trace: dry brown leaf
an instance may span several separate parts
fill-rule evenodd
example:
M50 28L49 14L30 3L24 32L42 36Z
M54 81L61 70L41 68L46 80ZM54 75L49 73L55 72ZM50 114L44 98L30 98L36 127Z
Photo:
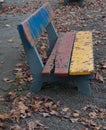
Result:
M89 115L89 117L93 119L97 117L97 116L96 112L90 112Z
M14 99L15 100L17 96L16 93L17 92L11 92L11 91L7 94L6 98L10 99L8 100L13 100Z
M58 116L59 114L57 111L53 110L49 113L52 115L54 115Z
M101 82L104 82L103 75L104 74L100 71L98 71L97 73L96 71L95 79Z
M102 126L103 130L106 130L106 126Z
M88 106L85 106L81 109L84 111L86 111L88 108Z
M1 130L4 129L5 129L4 123L2 122L0 122L0 126Z
M35 112L39 111L39 110L41 107L42 101L33 100L32 103L32 107Z
M97 41L96 40L94 44L97 45L102 43L100 42L102 41L98 40Z
M27 129L30 130L35 130L33 129L40 130L47 130L45 129L49 128L44 125L40 123L40 120L35 120L33 121L34 120L27 122Z
M66 107L62 109L62 111L67 112L69 109L70 108Z
M102 69L106 69L106 61L101 61L100 64Z
M24 103L20 101L18 104L18 107L20 111L20 117L22 118L26 118L28 116L26 112L27 110L28 112L28 108L27 105L26 107Z
M89 125L94 128L97 126L97 123L91 120L91 121Z
M101 126L96 126L95 125L94 130L100 130L101 128Z
M70 118L70 120L73 124L74 123L78 122L79 118Z
M22 65L22 63L18 63L14 66L19 67L23 66Z
M13 101L13 108L10 112L10 117L14 120L19 121L20 118L25 118L31 116L31 112L30 112L28 107L24 104L24 100L23 102L19 100L21 100L21 98L18 99L18 96L15 100L14 98L15 101ZM24 96L23 97L24 99ZM28 100L27 99L27 101L28 101Z
M9 115L5 113L3 114L0 113L0 120L4 121L8 119L9 119Z
M13 81L14 80L10 80L7 76L6 78L3 78L3 81L7 83L12 83Z
M50 110L52 110L53 102L48 102L43 105Z
M8 41L9 43L13 43L15 41L13 39L9 39Z
M15 125L10 127L10 130L21 130L21 127L17 124Z
M74 116L75 118L80 116L80 111L79 110L75 110L72 114L73 118Z
M42 113L43 117L46 117L44 118L49 117L50 117L49 113Z
M16 120L18 122L20 118L20 112L19 108L15 108L11 110L10 113L10 117L12 120Z

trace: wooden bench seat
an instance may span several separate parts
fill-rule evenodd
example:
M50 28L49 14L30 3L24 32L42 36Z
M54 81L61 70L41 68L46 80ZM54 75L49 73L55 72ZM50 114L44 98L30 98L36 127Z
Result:
M48 74L55 73L53 74L63 76L74 75L83 75L92 74L94 70L93 62L94 64L93 58L93 54L92 37L92 32L88 31L80 31L75 34L76 33L68 32L66 33L59 38L58 39L52 52L43 70L42 75L44 76Z
M57 75L64 76L68 76L69 72L70 61L71 57L72 49L74 41L75 36L74 33L70 32L68 32L66 33L61 36L58 39L52 52L51 53L51 54L43 70L42 74L43 76L48 74L53 73Z
M92 74L94 71L94 64L93 51L92 36L92 32L90 31L80 31L76 33L76 36L74 46L73 52L72 56L71 61L69 72L69 75L83 75Z
M58 35L52 21L54 15L50 5L47 1L45 4L36 11L29 17L24 21L18 25L18 29L22 42L25 52L30 68L33 77L33 81L31 87L31 91L34 92L38 92L41 88L43 83L46 82L55 82L53 81L65 82L74 81L76 87L77 86L78 87L78 91L86 95L90 95L90 80L94 69L93 56L92 36L92 32L90 31L69 32L62 34L59 37ZM49 47L47 51L47 53L49 56L46 65L44 65L41 57L40 56L36 47L37 43L37 40L42 34L45 30L47 31L49 43L48 45Z

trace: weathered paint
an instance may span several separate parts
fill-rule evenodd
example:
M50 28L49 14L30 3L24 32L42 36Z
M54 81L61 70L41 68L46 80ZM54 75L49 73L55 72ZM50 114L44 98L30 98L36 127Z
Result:
M55 44L55 45L51 53L51 55L50 55L48 60L47 61L46 66L45 64L44 68L42 72L43 77L44 76L48 74L52 73L52 71L54 68L54 62L56 55L57 49L59 45L60 44Z
M57 75L63 76L67 76L68 74L70 60L71 54L72 49L74 41L74 33L70 32L68 32L64 34L60 37L58 39L52 52L46 64L42 73L44 75L48 74L53 73Z
M94 70L93 52L92 37L92 32L88 31L81 31L76 33L76 37L74 45L72 57L70 66L69 75L82 75L91 74Z
M73 32L66 32L68 33L64 33L66 34L62 36L64 37L62 37L58 40L56 41L59 42L60 45L59 45L56 56L55 61L55 67L54 74L62 76L67 76L68 74L69 69L70 61L71 54L74 41L74 36L75 36Z
M51 8L49 3L47 2L35 12L28 18L20 24L23 26L23 29L26 37L31 45L32 46L34 46L35 43L37 38L38 38L38 36L42 34L43 28L46 28L47 26L50 22L53 16L53 12Z
M48 42L49 46L48 44L49 47L47 51L47 55L50 56L51 53L56 42L58 38L58 35L56 30L52 21L51 21L46 28L46 29L48 36L49 44Z

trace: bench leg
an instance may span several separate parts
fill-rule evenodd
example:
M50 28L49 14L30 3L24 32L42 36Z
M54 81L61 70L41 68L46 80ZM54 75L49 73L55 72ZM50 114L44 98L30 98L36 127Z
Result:
M32 93L35 93L41 90L42 85L43 81L41 74L35 74L37 75L33 75L33 79L32 84L30 90Z
M87 76L77 76L74 81L75 85L78 87L78 91L83 94L89 96L91 95L90 84L91 75Z

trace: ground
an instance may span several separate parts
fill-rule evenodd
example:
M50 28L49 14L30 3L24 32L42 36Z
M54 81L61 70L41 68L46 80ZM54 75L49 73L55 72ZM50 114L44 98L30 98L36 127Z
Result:
M48 130L88 130L86 129L93 130L91 129L97 130L101 130L106 129L106 9L106 5L105 0L85 0L83 7L80 8L77 3L71 3L70 5L66 6L63 5L63 1L49 0L50 4L51 4L54 11L55 16L54 21L55 26L59 32L64 32L72 30L78 31L81 30L91 30L93 33L94 56L95 70L94 77L95 77L91 83L91 88L92 92L91 96L85 96L78 93L76 89L69 87L72 85L62 85L54 84L49 87L43 89L38 93L33 96L48 96L52 98L51 102L55 104L57 108L62 110L55 110L58 112L57 117L54 113L52 117L49 110L45 114L49 113L49 117L44 115L40 114L42 112L36 112L32 114L30 118L25 118L23 121L22 119L17 122L12 120L11 122L4 119L5 123L6 123L4 128L1 124L2 122L4 126L2 118L0 116L0 129L5 129L9 130L12 125L16 124L23 125L25 121L32 120L40 120L41 123L46 125ZM16 98L16 92L13 97L13 92L9 96L9 100L4 100L3 96L6 95L15 88L16 90L17 85L13 85L13 81L17 80L14 74L14 69L16 64L20 64L24 63L24 59L19 55L22 55L23 48L21 42L17 29L17 25L31 14L35 10L40 6L48 0L22 0L16 0L12 1L6 0L3 6L2 10L0 10L0 74L0 113L4 114L11 110L11 104ZM17 90L17 93L23 95L28 91L28 86L26 90L21 92ZM68 109L71 111L72 116L65 118L66 114L67 116ZM77 110L76 114L73 116L74 110ZM66 112L60 117L62 111ZM58 107L57 103L58 100L60 102ZM82 120L86 118L86 123ZM50 107L54 110L52 104ZM43 128L38 129L46 129L44 125ZM92 118L90 114L94 114ZM80 117L81 121L78 121ZM16 130L18 129L14 128L12 129ZM12 98L10 101L10 96ZM102 114L101 118L99 116ZM29 108L30 107L26 105ZM28 100L29 102L29 97Z

